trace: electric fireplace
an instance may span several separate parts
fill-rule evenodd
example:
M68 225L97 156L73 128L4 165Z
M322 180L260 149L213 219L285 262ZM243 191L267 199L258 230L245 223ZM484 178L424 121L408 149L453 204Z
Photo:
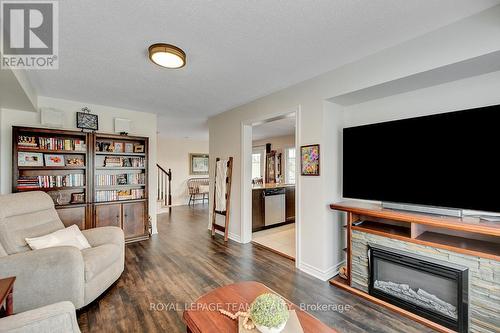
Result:
M377 245L369 245L369 294L461 333L468 331L468 268L454 264Z

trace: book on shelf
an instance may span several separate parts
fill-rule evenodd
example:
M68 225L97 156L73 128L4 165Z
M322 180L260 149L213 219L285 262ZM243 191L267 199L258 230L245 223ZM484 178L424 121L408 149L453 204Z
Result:
M68 174L68 175L38 176L22 176L18 179L17 184L18 182L17 188L20 189L52 188L67 187L79 187L84 186L84 174Z
M84 140L80 139L68 139L48 137L38 137L37 141L35 136L18 136L18 147L22 149L34 149L55 150L70 151L72 150L86 152L86 144Z
M128 189L126 190L104 190L96 191L96 202L119 201L123 200L144 199L144 189Z
M126 185L145 185L145 173L129 173L127 174L112 174L114 175L102 174L96 175L96 186L103 186Z
M106 156L104 159L104 167L141 167L139 168L145 167L145 158L141 157L124 157L110 156Z

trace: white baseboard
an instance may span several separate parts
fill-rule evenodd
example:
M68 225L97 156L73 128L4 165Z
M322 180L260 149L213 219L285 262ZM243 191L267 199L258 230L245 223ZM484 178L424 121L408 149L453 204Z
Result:
M302 271L323 281L326 281L338 274L340 267L342 267L345 263L345 261L341 261L341 262L325 270L320 270L313 266L303 262L300 263L298 268Z
M228 234L228 238L238 243L241 243L241 239L240 236L230 232ZM218 230L215 230L216 234L218 234L224 236L224 233ZM208 228L208 230L211 230L211 228Z

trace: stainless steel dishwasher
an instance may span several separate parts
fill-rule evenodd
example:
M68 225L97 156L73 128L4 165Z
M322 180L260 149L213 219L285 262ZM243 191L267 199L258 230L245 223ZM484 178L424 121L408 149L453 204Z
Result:
M272 189L267 189L264 191L265 205L265 218L264 222L265 226L269 226L280 223L285 222L285 188L274 188Z

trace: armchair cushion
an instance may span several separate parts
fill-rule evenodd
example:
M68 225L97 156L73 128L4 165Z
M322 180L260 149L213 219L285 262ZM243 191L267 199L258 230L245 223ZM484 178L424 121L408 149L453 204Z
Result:
M14 310L16 313L28 310L45 305L67 300L71 300L78 309L84 305L84 263L81 251L74 247L66 246L29 251L6 256L0 258L0 278L10 276L16 276L16 280L14 288Z
M36 191L30 192L2 195L0 197L0 242L7 254L12 254L29 251L30 249L25 240L27 238L42 236L63 228L65 228L59 217L50 196L43 192Z
M114 263L120 260L122 249L118 245L114 244L106 244L95 247L89 248L82 250L85 272L85 281L90 281L95 276L104 271Z
M3 247L1 243L0 244L0 257L7 256L7 253Z
M76 333L80 332L77 322L74 305L70 302L66 301L49 305L17 314L8 317L0 318L0 332L19 333L67 333L71 332Z
M124 246L124 234L122 229L118 227L110 226L102 227L91 229L83 230L82 232L92 247L95 247L106 244L115 244L120 246Z

